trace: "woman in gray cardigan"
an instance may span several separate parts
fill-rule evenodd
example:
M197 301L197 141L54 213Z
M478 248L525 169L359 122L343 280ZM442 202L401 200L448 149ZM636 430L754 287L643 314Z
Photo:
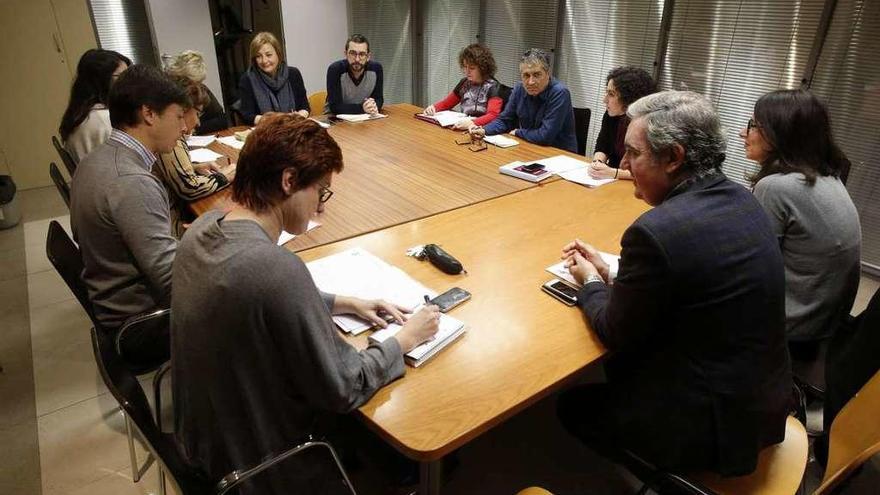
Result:
M176 432L184 455L194 467L214 480L235 469L252 467L271 454L287 450L308 433L324 434L319 420L335 413L346 413L366 402L378 389L404 374L403 354L433 336L438 329L439 309L434 304L405 319L403 309L379 300L369 301L319 292L301 258L276 244L282 229L296 234L305 233L310 216L331 197L331 177L343 169L342 152L334 140L317 124L294 114L267 115L248 138L248 144L241 153L232 193L235 205L230 212L213 211L200 216L187 231L179 246L173 270L172 309L172 368ZM325 493L335 476L326 473L327 459L305 459L300 463L269 471L242 486L240 493ZM331 314L352 313L384 327L383 312L404 325L396 337L358 351L340 336L331 319Z
M756 103L753 116L740 134L744 142L746 157L760 163L760 169L751 179L755 196L767 212L776 231L785 262L786 296L786 332L793 359L811 359L818 341L830 336L839 322L851 309L859 285L861 235L858 213L841 179L849 172L849 161L833 140L827 111L819 99L809 92L801 90L781 90L765 94Z

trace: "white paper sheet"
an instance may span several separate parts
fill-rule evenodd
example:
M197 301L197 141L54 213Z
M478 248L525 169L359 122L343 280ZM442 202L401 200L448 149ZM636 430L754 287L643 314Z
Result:
M484 140L489 143L499 147L504 148L515 146L520 143L516 140L507 136L499 134L500 135L485 136Z
M362 114L337 114L336 118L346 121L351 122L360 122L370 120L378 119L388 117L383 114L370 114L364 113Z
M556 174L564 179L590 187L598 187L615 181L617 179L594 179L589 174L588 169L585 168L581 169L576 169L563 172Z
M192 148L205 147L212 143L212 142L216 140L216 136L189 136L186 140L188 146Z
M282 230L281 234L277 242L277 246L282 246L296 237L296 234L291 234L286 231ZM321 225L318 221L310 220L308 224L306 232L308 232Z
M203 148L194 149L189 151L190 159L193 163L201 163L210 162L218 159L224 156L209 149Z
M233 136L227 136L221 137L216 139L221 143L241 151L245 143L239 140Z

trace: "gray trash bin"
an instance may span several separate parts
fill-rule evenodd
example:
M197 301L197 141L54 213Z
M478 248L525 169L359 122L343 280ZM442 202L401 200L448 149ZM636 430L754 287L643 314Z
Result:
M0 229L6 229L14 227L20 222L21 216L17 200L15 196L16 192L16 186L11 176L5 175L0 175Z

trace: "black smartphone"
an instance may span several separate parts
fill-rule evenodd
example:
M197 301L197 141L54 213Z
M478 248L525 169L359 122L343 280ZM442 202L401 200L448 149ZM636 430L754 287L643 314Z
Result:
M470 299L472 295L467 291L458 287L454 287L430 300L430 303L439 306L439 310L441 313L445 313L453 308Z
M577 302L577 290L558 279L552 279L541 286L542 290L569 306L574 306Z
M545 167L542 163L530 163L532 164L523 165L521 169L530 173L535 173L544 171Z

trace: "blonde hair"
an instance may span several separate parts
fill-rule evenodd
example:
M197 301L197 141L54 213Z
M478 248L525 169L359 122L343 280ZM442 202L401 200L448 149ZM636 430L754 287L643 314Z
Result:
M266 44L272 45L279 59L279 62L284 60L283 52L279 41L271 32L261 32L256 34L250 44L250 58L252 65L256 58L261 47Z
M207 70L203 56L200 52L192 50L185 50L176 56L166 70L169 75L180 77L184 77L193 81L201 83L206 79L207 74Z

